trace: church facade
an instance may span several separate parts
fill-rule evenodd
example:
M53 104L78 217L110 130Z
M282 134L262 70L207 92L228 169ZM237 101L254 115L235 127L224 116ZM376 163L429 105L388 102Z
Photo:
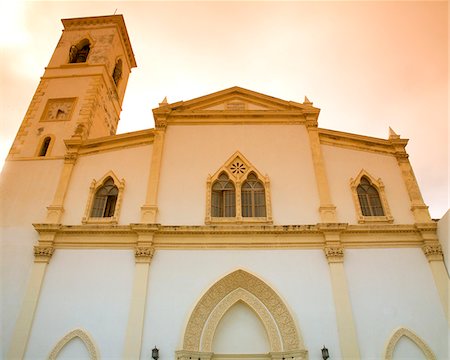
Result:
M319 110L306 97L304 103L282 100L237 86L187 101L168 103L165 99L153 112L156 128L115 135L128 78L136 62L122 15L63 19L64 31L36 91L9 154L2 173L2 357L9 359L36 358L145 359L225 359L323 359L327 347L331 359L448 359L448 277L436 223L430 218L406 152L407 141L391 130L387 140L318 128Z

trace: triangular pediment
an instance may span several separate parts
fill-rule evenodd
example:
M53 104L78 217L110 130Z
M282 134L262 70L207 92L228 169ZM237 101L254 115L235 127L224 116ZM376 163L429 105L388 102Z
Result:
M217 111L272 111L295 110L302 110L306 108L312 109L311 103L299 103L287 101L235 86L231 88L200 97L187 101L182 101L171 104L160 104L167 109L168 108L172 111L186 111L190 112Z

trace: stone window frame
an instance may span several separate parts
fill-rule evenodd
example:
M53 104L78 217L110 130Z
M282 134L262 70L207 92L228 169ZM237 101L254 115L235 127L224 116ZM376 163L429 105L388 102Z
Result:
M261 174L238 150L212 175L208 175L206 186L206 209L205 224L236 224L249 223L272 224L271 194L270 189L270 180L268 176ZM258 179L264 186L265 194L266 216L262 217L242 217L241 194L241 188L247 177L250 173L254 173ZM235 187L236 199L235 203L236 209L235 217L212 217L212 186L222 173L226 174ZM236 168L237 163L241 164L241 167Z
M41 158L45 158L50 156L55 142L55 135L51 134L46 134L41 137L41 138L38 143L35 154L35 157ZM45 153L44 155L41 155L44 143L47 138L51 139L50 140Z
M392 223L394 220L392 216L385 192L385 188L381 178L377 179L366 171L363 168L355 179L351 178L350 180L350 184L352 195L353 200L356 212L358 223L362 224L367 223ZM363 215L357 191L357 188L361 181L363 177L367 178L372 186L377 190L384 213L384 216L367 216Z
M72 42L69 48L68 52L68 56L66 64L69 65L75 65L88 64L88 61L91 54L94 46L94 42L92 38L89 34L85 34L85 35L81 37L76 41ZM82 45L80 49L79 47L81 43L82 44L86 42L87 41L89 45L89 49L88 53L84 62L71 62L71 57L72 57L71 53L73 48L76 48L78 52L86 45Z
M97 180L93 179L91 183L87 202L84 214L82 221L83 224L117 224L121 208L123 197L123 193L125 185L125 179L119 180L117 176L110 169L101 179ZM118 189L118 193L114 211L114 215L110 217L91 217L91 210L94 203L95 196L98 189L102 187L104 183L108 178L112 178L115 185Z

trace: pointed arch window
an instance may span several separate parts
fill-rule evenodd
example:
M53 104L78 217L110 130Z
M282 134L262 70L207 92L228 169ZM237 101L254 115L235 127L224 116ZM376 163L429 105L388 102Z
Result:
M364 170L362 170L356 179L351 179L350 183L359 223L372 222L393 222L393 218L391 215L384 189L384 185L380 179L375 180L373 177Z
M112 171L111 171L99 181L93 180L91 184L89 197L82 223L117 223L121 204L124 186L124 180L119 181Z
M242 184L241 193L242 217L266 217L265 191L264 186L258 179L256 175L252 171L248 176L245 182Z
M268 223L272 222L270 203L270 184L267 176L262 176L255 167L237 151L213 176L208 176L207 187L207 207L205 221L207 224L214 223L240 223L245 222Z
M71 46L69 53L69 63L83 63L87 61L87 58L90 51L91 45L88 39L84 39L81 41L76 45Z
M93 205L91 211L91 217L110 217L114 216L114 212L117 200L118 194L118 189L115 185L113 180L110 176L104 183L96 192L94 199Z
M41 145L39 152L39 156L42 157L46 156L49 149L49 148L51 141L51 137L45 137Z
M118 59L115 65L112 75L113 81L117 87L122 76L122 60L120 59Z
M357 188L358 197L362 212L363 216L384 216L384 212L379 194L376 188L372 185L367 177L363 176Z
M230 180L226 173L222 173L219 177L214 183L212 187L212 210L212 216L217 217L234 217L236 214L236 197L235 186Z

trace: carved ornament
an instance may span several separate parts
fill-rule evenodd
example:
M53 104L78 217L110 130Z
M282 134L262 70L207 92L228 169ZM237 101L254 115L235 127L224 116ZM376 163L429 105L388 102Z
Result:
M383 359L388 360L392 360L395 347L400 339L404 336L408 338L418 346L425 356L426 360L436 360L436 356L434 355L432 351L426 343L418 336L411 331L405 328L400 328L395 331L389 340L386 346L385 353Z
M443 260L443 253L442 248L440 244L435 244L433 245L426 245L422 247L424 253L428 260Z
M93 341L91 336L84 330L80 329L75 329L63 337L55 346L50 354L48 358L49 360L53 360L57 359L59 352L72 340L77 337L83 342L87 349L91 360L95 360L99 359L98 351Z
M51 246L41 246L37 245L39 246L34 246L34 250L35 262L46 262L48 263L55 249Z
M344 257L344 248L339 246L335 247L325 247L324 250L325 254L327 258L328 262L342 262Z
M136 262L139 262L150 263L153 257L155 250L153 247L145 246L147 247L139 247L139 246L135 248L135 258Z

